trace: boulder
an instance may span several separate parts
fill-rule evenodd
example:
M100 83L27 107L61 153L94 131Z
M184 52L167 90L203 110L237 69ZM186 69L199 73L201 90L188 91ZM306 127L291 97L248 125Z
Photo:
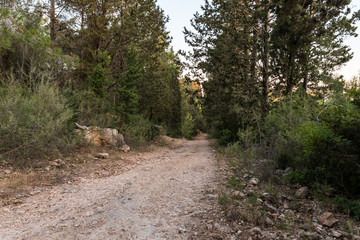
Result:
M319 217L318 218L319 223L324 226L331 227L336 223L339 221L339 220L334 217L333 213L327 212L323 214Z
M89 144L91 144L95 146L107 146L105 145L116 147L120 147L124 145L125 143L123 135L119 133L116 129L107 128L91 127L82 126L76 123L77 128L79 129L78 131L84 138Z

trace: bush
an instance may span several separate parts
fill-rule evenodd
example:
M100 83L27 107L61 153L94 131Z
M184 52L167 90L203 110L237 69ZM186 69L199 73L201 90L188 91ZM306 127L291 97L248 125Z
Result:
M192 115L188 113L185 119L182 124L181 129L182 136L186 138L187 139L192 139L192 137L196 134L195 125Z
M143 144L147 141L152 140L152 128L153 124L148 120L141 115L129 115L129 119L128 123L124 125L122 131L124 134L127 142L133 146L139 146Z
M316 183L325 184L329 184L340 194L344 194L348 196L360 195L358 184L360 180L360 160L359 156L360 146L360 112L359 108L343 95L334 95L329 98L324 105L317 104L316 100L310 97L306 97L301 101L296 97L290 100L286 99L275 109L271 111L266 120L267 125L266 129L266 133L269 140L270 149L274 149L273 156L279 168L293 167L296 171L287 177L289 181L307 185L311 185Z
M360 201L358 200L353 200L345 198L341 196L338 196L334 198L333 202L341 209L348 214L352 216L358 221L360 220Z
M60 95L59 90L55 85L47 82L42 82L36 85L32 88L24 87L12 81L0 85L0 156L5 158L14 160L19 165L26 165L31 164L30 159L43 157L45 154L49 154L67 147L70 139L69 130L69 121L72 117L72 112L66 105L65 99Z
M314 114L317 108L315 101L311 96L304 95L303 93L297 93L290 96L279 102L277 106L272 109L265 120L265 137L268 143L268 148L272 150L270 155L277 163L278 167L284 169L292 164L293 159L301 154L297 140L295 139L297 128L304 123L315 119Z

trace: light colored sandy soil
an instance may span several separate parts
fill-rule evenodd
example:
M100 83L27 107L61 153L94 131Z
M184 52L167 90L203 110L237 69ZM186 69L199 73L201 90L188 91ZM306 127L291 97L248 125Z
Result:
M112 239L185 239L194 234L187 227L193 225L194 215L201 213L203 209L208 208L206 201L202 200L205 192L216 184L216 174L217 164L213 152L203 135L195 141L190 141L175 149L163 148L158 149L143 156L145 160L132 169L118 175L100 179L84 179L76 185L67 184L54 187L24 200L24 205L3 207L0 210L0 240L19 239Z

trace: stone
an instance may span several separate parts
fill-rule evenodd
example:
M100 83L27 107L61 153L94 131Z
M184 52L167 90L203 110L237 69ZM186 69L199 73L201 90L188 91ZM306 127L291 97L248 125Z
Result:
M261 234L262 231L261 230L259 227L255 227L251 229L250 232L252 236L259 234Z
M321 225L329 227L333 227L333 225L339 221L339 220L334 217L333 213L327 212L318 217L318 220Z
M98 158L103 159L107 159L111 156L107 153L99 153L95 156Z
M119 147L125 144L124 138L122 134L119 134L119 133L116 129L106 128L105 129L97 127L90 127L82 126L76 123L76 126L79 128L78 133L83 136L86 141L90 144L96 146L103 146L107 145L115 147Z
M62 166L58 163L53 161L49 163L51 164L50 165L54 167L57 167Z
M272 213L278 213L278 212L277 208L276 208L268 202L266 200L264 203L264 208L265 206L266 210L270 211Z
M299 233L300 237L307 239L317 240L322 238L321 237L318 233L312 232L306 232L308 231L301 230Z
M254 185L258 185L260 181L259 179L255 178L251 178L249 182L250 184Z
M340 238L344 235L343 234L337 231L333 230L332 231L332 235L336 238Z
M4 169L4 173L7 174L11 174L12 173L11 170L6 169L5 171Z
M284 174L285 175L286 175L292 172L294 170L290 167L289 167L285 169Z
M60 159L56 159L56 160L50 162L50 166L57 167L61 167L65 165L65 162L64 161Z
M125 144L125 145L122 146L121 150L125 153L129 152L131 150L129 146Z
M295 194L296 197L299 198L305 198L308 194L309 190L308 187L303 187L299 189Z
M275 174L279 176L283 176L285 174L285 170L279 169L275 171Z
M241 191L240 193L240 191L235 191L234 190L233 195L236 197L240 196Z
M274 225L273 221L268 217L265 218L265 223L269 226L270 226Z

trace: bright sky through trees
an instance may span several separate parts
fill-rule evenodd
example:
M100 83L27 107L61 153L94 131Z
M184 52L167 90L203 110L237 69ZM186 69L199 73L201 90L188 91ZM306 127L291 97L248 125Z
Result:
M184 36L182 32L185 26L190 29L190 20L197 11L201 11L201 6L204 2L204 0L158 0L158 3L162 9L164 9L166 15L170 16L170 21L167 25L167 28L173 38L172 44L175 51L181 50L185 50L187 51L191 49L184 41ZM344 75L346 80L350 80L354 76L360 74L360 37L356 38L350 38L345 41L352 49L354 53L354 58L342 68L338 73ZM352 0L351 6L354 11L360 9L360 0ZM360 36L360 22L356 25L358 26L357 32Z

